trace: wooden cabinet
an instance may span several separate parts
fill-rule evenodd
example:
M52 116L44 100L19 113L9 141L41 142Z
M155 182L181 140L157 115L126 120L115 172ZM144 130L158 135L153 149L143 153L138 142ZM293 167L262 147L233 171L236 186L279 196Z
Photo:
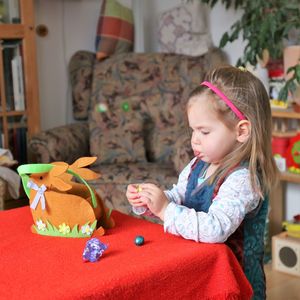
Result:
M300 174L291 173L291 172L280 172L280 181L277 187L274 187L270 196L270 208L271 206L270 215L270 236L277 234L282 231L282 222L285 217L285 199L286 189L287 183L293 183L300 184ZM300 132L300 113L296 112L292 109L280 110L272 110L273 124L273 136L278 137L291 137Z
M20 163L27 162L27 139L40 130L40 110L38 94L36 51L34 16L34 0L3 0L1 6L5 14L1 16L0 25L0 111L0 148L9 148Z

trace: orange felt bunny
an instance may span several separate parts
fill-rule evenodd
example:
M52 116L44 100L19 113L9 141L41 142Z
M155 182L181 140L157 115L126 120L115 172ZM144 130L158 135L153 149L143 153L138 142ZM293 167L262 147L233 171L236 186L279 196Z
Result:
M114 226L114 222L110 215L109 211L100 197L88 184L86 180L96 179L100 175L84 167L93 163L97 157L83 157L76 160L72 165L62 162L55 162L51 164L38 164L22 165L17 169L22 179L25 191L30 200L30 206L34 222L32 227L32 231L39 234L70 237L90 237L94 232L100 235L104 235L104 228L110 228ZM74 177L82 183L74 182Z

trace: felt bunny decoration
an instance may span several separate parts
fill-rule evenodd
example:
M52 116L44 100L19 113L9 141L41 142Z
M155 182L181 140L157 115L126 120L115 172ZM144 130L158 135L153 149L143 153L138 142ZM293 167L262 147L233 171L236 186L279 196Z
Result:
M72 165L62 162L55 162L51 164L37 164L23 165L18 168L18 171L21 176L24 188L29 199L31 211L35 225L31 226L33 232L45 235L54 235L70 237L82 237L91 236L97 227L97 235L104 235L104 228L110 228L114 226L114 222L110 215L109 211L100 197L88 184L86 180L97 179L100 175L84 167L93 163L97 157L83 157L76 160ZM74 177L82 183L74 182Z

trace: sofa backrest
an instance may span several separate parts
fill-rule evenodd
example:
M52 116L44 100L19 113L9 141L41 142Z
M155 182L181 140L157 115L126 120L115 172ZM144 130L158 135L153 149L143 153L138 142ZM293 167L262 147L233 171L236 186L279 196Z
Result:
M211 68L226 61L219 49L214 49L201 57L193 57L181 55L161 53L130 53L115 55L103 61L96 61L93 57L86 54L80 57L86 57L87 61L82 68L73 67L70 78L77 83L73 88L73 97L77 96L80 101L75 101L76 106L81 109L81 116L83 110L87 112L87 105L77 104L84 98L89 97L88 119L90 128L90 150L91 154L99 157L101 163L125 163L151 161L169 163L175 150L174 147L180 132L186 128L186 121L185 106L187 98L192 89L202 81L206 72ZM84 88L85 94L78 97L80 88ZM78 72L85 78L78 81ZM92 70L87 70L92 63Z

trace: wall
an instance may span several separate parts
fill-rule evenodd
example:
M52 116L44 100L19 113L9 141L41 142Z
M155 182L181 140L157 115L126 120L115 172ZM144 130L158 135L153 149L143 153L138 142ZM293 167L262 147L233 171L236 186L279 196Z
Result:
M49 32L48 36L42 38L37 36L38 65L41 109L41 125L43 129L46 129L66 124L72 122L71 105L71 99L67 69L68 62L71 56L78 50L87 50L94 51L94 43L98 18L102 0L36 0L36 24L43 24L47 25ZM145 52L157 51L157 40L156 36L158 19L160 13L181 3L181 0L132 0L143 2L139 6L143 6L145 27ZM225 10L224 6L220 4L215 7L211 12L208 8L208 25L211 32L213 43L217 46L222 35L240 16L241 12L232 10ZM300 189L299 185L288 184L287 196L289 200L287 204L287 218L291 218L296 213L300 213L299 204L299 197ZM242 55L244 46L241 39L229 45L224 49L228 56L230 63L235 64L238 58ZM131 0L120 0L124 5L131 6Z
M36 0L36 24L45 24L49 30L49 34L45 37L37 37L38 66L40 94L41 114L41 125L43 129L46 129L66 124L71 120L71 102L67 70L67 64L72 54L78 49L93 50L94 40L100 7L100 0L79 1L81 0L69 0L65 1L59 0Z

